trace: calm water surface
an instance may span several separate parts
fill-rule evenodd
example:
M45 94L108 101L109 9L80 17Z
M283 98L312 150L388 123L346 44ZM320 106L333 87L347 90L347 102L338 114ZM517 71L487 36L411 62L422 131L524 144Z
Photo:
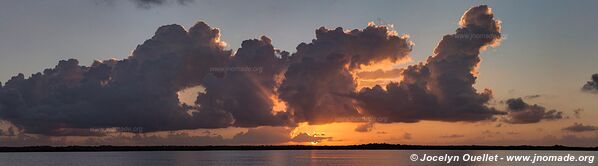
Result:
M369 166L388 165L446 165L446 162L420 161L421 157L433 155L442 156L446 155L461 156L465 154L476 155L486 154L503 156L508 155L550 155L597 156L598 152L570 151L463 151L397 150L271 150L267 151L170 151L148 152L37 152L15 153L0 153L0 165L10 166L14 165L25 166L39 166L43 165L70 166L86 165L95 166L113 165L118 166L148 166L177 165L298 165L365 165ZM508 162L504 161L490 162L471 162L459 161L450 163L450 165L597 165L595 160L593 163L583 162L542 162L534 164L527 162ZM412 161L410 157L415 154L419 157L417 161Z

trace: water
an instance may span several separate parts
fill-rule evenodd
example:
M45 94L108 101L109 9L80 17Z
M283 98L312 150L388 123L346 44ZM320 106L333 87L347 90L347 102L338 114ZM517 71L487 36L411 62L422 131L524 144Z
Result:
M368 166L389 165L446 165L446 161L418 161L424 156L437 155L441 156L448 155L455 156L488 154L493 155L498 155L503 158L507 155L552 155L591 156L596 157L598 152L584 151L460 151L416 150L268 150L266 151L167 151L145 152L37 152L15 153L0 153L0 165L10 166L14 165L25 166L51 165L62 166L77 166L81 165L98 166L110 165L121 166L151 166L174 165L229 165L233 166L240 165L364 165ZM513 162L501 161L471 162L459 161L449 163L453 165L532 165L531 162ZM534 165L597 165L595 161L591 163L578 161L574 162L563 162L541 162ZM410 161L413 154L419 157L417 161Z

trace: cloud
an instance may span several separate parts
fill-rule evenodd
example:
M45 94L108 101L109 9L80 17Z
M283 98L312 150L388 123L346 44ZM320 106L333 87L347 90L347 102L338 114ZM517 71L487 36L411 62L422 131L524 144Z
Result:
M453 134L449 135L444 135L439 137L441 138L445 138L449 139L460 138L465 137L465 135L457 134Z
M368 132L372 131L373 127L374 127L374 123L370 122L360 125L356 128L355 129L356 132Z
M594 131L598 131L598 127L596 126L588 125L584 125L581 123L574 123L573 125L563 128L562 130L566 131L575 132L581 132Z
M305 143L305 142L316 143L320 142L324 140L331 141L333 140L332 137L327 137L315 135L310 135L306 133L301 133L297 135L291 138L293 139L289 140L292 142Z
M214 112L221 111L229 113L234 117L234 126L243 127L272 126L286 126L293 125L291 117L285 110L275 110L275 104L280 103L277 90L281 83L283 75L289 63L289 57L288 53L274 49L269 38L264 36L260 39L248 40L244 41L234 56L228 61L226 65L220 68L213 68L213 70L226 70L221 78L211 75L205 78L202 85L206 92L199 95L197 101L199 112ZM237 69L249 69L247 70L235 70Z
M542 95L537 94L535 95L530 95L523 97L526 99L534 99L542 97Z
M536 104L530 105L526 103L520 98L513 98L506 101L508 115L503 120L504 122L514 124L520 124L537 123L543 120L556 120L564 118L561 111L553 110L546 111L546 108L542 106Z
M279 90L280 98L288 104L288 111L293 114L296 122L307 122L314 124L332 123L338 117L344 117L359 116L352 99L338 94L347 94L355 91L357 83L352 72L359 69L361 65L366 65L387 60L394 62L406 59L411 50L412 45L406 36L400 36L386 27L370 24L367 28L360 30L354 30L346 31L339 27L333 30L322 28L316 30L316 38L310 43L301 43L297 48L297 52L291 56L292 62L285 74L285 78Z
M589 81L582 87L582 91L589 92L591 92L598 93L598 73L594 74L593 74L590 81Z
M291 129L284 128L280 127L274 128L265 127L261 128L250 129L246 132L238 133L231 139L237 144L279 144L287 142L291 139L289 135Z
M501 115L505 113L486 106L493 93L487 89L480 93L472 87L478 75L476 69L481 60L479 56L480 51L489 46L495 45L501 40L500 27L500 21L495 20L490 8L483 5L469 9L461 18L460 25L455 34L445 35L434 51L435 55L429 57L426 62L410 66L402 71L403 81L398 83L389 83L385 88L378 86L371 88L364 88L351 96L357 101L357 105L363 109L365 114L377 117L388 117L389 122L406 122L410 123L422 120L449 121L479 121L493 119L495 115Z
M284 127L260 127L250 129L246 132L239 133L234 136L231 140L231 144L247 144L256 145L254 144L265 145L280 144L292 142L299 143L315 142L319 142L323 140L328 140L332 137L324 137L316 135L310 135L306 133L299 133L295 136L291 137L290 133L293 129Z
M96 61L90 66L80 66L78 61L74 59L59 62L55 67L33 75L26 79L23 74L12 77L0 90L0 117L23 129L28 133L51 135L89 135L89 133L73 132L88 130L92 128L127 127L143 128L144 132L202 128L215 128L228 127L233 121L230 113L215 110L196 112L191 115L187 114L188 106L179 104L177 92L188 87L199 85L203 79L209 72L209 68L222 66L230 56L231 52L223 49L223 43L219 40L220 34L218 29L211 28L202 21L193 26L187 31L178 25L168 25L160 27L152 38L146 41L135 49L130 57L122 60L114 60Z

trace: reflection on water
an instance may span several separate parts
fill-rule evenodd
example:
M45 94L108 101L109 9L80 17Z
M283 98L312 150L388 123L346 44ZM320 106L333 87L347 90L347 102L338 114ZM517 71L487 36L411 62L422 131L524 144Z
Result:
M414 154L419 156L430 155L444 155L461 156L464 154L479 155L483 154L514 155L565 155L569 154L574 155L580 155L597 156L598 152L568 151L460 151L400 150L268 150L266 151L175 151L153 152L48 152L14 153L0 153L0 165L23 165L27 166L48 165L59 165L63 166L78 165L111 165L134 166L181 165L302 165L365 165L369 166L386 165L446 165L446 162L437 162L411 161L410 156ZM453 165L532 165L528 162L508 162L504 161L492 162L465 162L462 161L449 163ZM542 162L541 165L588 165L588 162Z

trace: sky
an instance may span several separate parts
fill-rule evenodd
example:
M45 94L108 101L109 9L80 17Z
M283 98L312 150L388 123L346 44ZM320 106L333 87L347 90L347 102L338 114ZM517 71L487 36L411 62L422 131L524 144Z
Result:
M522 144L598 146L598 112L596 80L591 84L592 74L598 73L598 55L594 52L598 42L596 1L458 1L363 1L341 0L315 1L277 1L271 0L241 1L191 0L126 1L106 0L19 1L9 0L0 2L0 80L5 87L0 90L1 145L15 146L34 144L211 144L316 144L329 145L375 143L430 144L480 144L503 145ZM441 98L459 98L449 102L428 103L431 107L422 107L410 102L402 103L400 99L383 85L383 91L359 91L352 84L364 85L364 80L352 75L368 71L353 64L388 70L419 66L438 70L433 73L467 81L446 80L433 76L399 74L391 81L420 80L433 87L425 94ZM442 37L468 26L459 24L465 12L477 5L489 5L495 20L500 20L500 31L480 25L472 28L485 27L480 31L501 37L479 43L489 47L463 61L463 66L438 62L425 63L442 41L449 43L440 55L452 55L453 47L462 52L472 51L468 47L451 45L451 40ZM14 96L5 83L20 72L26 77L72 58L79 62L65 61L63 68L69 72L74 65L77 70L64 75L65 84L53 84L51 74L63 71L59 68L30 83L16 81L11 87L18 89L26 105L22 107L11 107ZM122 79L120 83L105 83L117 88L98 90L68 81L95 74L81 74L92 70L78 66L93 66L94 60L99 60L113 72L109 79ZM161 120L160 116L189 118L181 115L162 114L164 109L183 109L178 105L169 105L172 96L190 106L191 120ZM260 73L232 72L223 78L207 76L204 68L192 66L206 66L229 70L235 67L259 67ZM372 54L369 59L358 54L348 57L350 62L332 62L323 57L329 56L331 50ZM158 27L177 23L188 32L191 38L162 45L163 41L179 34L179 26L169 26L158 36ZM173 53L203 55L197 59L160 59L160 54ZM87 96L109 97L114 100L86 99L80 101L62 93L83 93ZM220 101L229 98L238 99L239 106L217 106ZM150 62L159 67L135 68L131 61ZM397 33L394 37L381 39L374 35L380 31ZM179 62L191 69L171 76ZM287 51L298 58L283 59L276 50ZM254 47L264 47L276 56L256 55L262 53ZM481 111L485 114L460 114L462 106L467 111ZM234 120L233 125L221 124L230 114ZM427 110L445 109L449 111L427 115ZM337 26L347 30L342 34L332 32ZM202 91L204 100L195 102L198 91ZM97 107L98 100L115 106ZM221 59L215 54L224 56L235 54L235 58ZM386 58L396 59L392 64L379 61ZM355 116L355 111L377 120ZM273 110L273 114L260 114L263 109ZM349 42L334 43L337 36ZM303 57L315 59L314 63L299 59ZM353 29L360 29L365 33L349 33ZM355 35L357 39L345 38L346 34ZM257 39L249 42L241 49L243 42L250 39ZM97 131L108 132L108 135L96 135ZM215 118L221 116L223 121L212 122ZM253 61L251 55L264 59ZM169 97L157 98L146 97L152 95ZM202 117L193 116L194 112L202 113ZM525 120L530 116L541 116L531 120ZM88 116L97 118L86 123ZM300 43L313 43L301 48ZM317 31L329 35L316 36ZM484 93L484 89L491 89L491 94ZM471 84L469 75L476 76ZM285 78L272 80L282 74ZM481 58L480 64L471 62ZM318 31L323 26L329 31ZM326 45L327 41L339 45ZM371 21L378 26L368 26ZM142 107L146 103L157 104ZM417 92L403 92L413 95Z

